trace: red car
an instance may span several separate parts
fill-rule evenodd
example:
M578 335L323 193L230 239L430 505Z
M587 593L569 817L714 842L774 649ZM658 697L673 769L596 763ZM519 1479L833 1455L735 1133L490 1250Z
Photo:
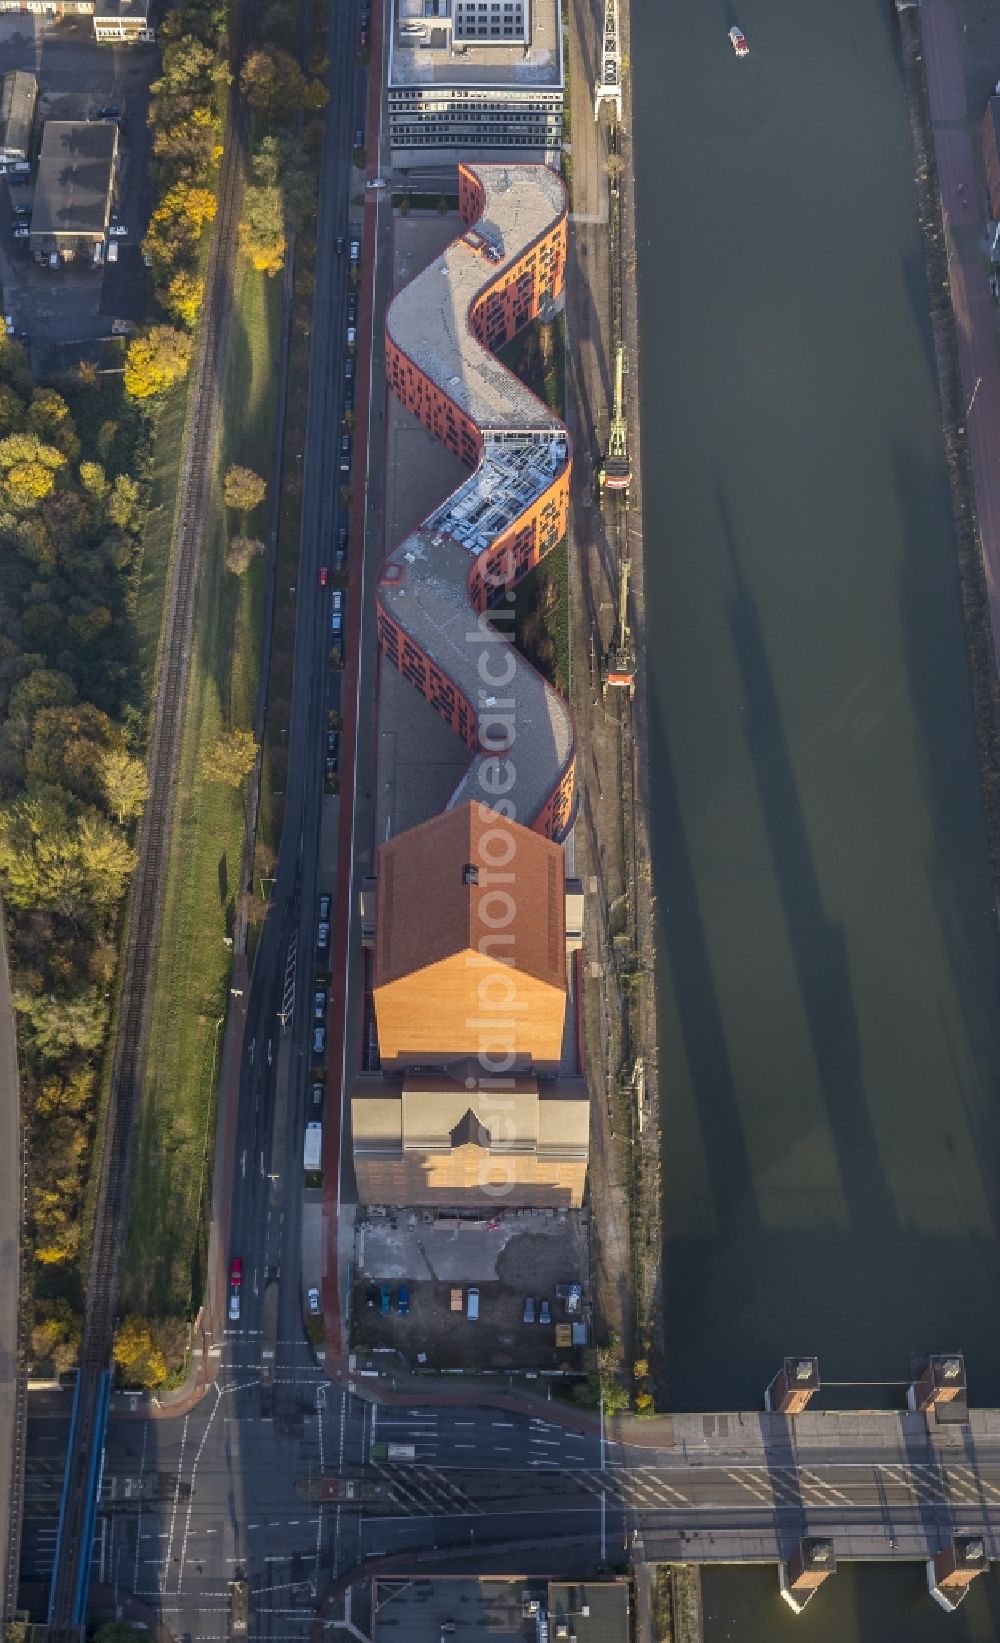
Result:
M328 568L326 565L322 565L319 569L319 585L322 587L326 587L328 580Z
M230 1283L233 1288L240 1288L242 1277L242 1261L240 1257L233 1257L231 1261L230 1274Z

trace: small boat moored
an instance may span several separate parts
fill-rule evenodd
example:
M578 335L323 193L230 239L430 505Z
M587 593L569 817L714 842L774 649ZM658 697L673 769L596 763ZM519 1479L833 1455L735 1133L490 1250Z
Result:
M744 33L738 26L734 25L729 29L729 37L736 57L745 57L749 55L749 47Z

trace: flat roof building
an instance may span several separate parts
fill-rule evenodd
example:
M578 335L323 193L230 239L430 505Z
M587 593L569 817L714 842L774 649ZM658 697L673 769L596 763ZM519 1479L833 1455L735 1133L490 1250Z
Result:
M391 0L389 59L387 94L390 144L395 165L460 159L493 158L556 160L561 149L564 87L563 46L559 0Z
M27 160L31 149L33 126L38 90L36 77L30 72L15 70L3 75L0 81L0 161L14 162Z
M443 444L474 470L469 478L388 556L381 569L377 614L380 642L389 658L462 738L473 760L451 803L474 797L511 806L515 819L555 839L563 839L573 819L576 734L569 705L503 638L485 614L491 606L510 616L510 603L502 598L565 534L568 523L570 440L563 423L495 357L494 350L535 317L553 313L563 288L566 253L566 194L560 178L546 166L463 165L458 169L465 231L394 299L386 319L386 375L393 392Z
M126 42L152 42L155 38L155 31L149 26L149 0L95 0L93 23L95 37L100 40L116 40Z
M577 1208L582 1204L589 1153L589 1099L583 1078L487 1077L474 1060L449 1069L447 1077L358 1075L352 1090L352 1135L359 1202L369 1205L466 1209L487 1204L496 1208L547 1207Z
M91 251L95 243L106 239L116 178L119 134L117 124L103 121L48 121L44 124L31 217L31 248L41 256L54 251L65 259L80 251Z

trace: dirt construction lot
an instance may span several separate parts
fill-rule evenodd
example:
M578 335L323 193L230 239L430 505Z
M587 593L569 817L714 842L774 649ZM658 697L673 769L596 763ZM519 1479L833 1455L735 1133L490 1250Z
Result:
M589 1322L587 1213L572 1214L535 1212L492 1223L448 1222L422 1223L414 1216L400 1214L395 1222L369 1222L358 1229L356 1277L352 1299L352 1344L356 1349L395 1348L411 1366L423 1352L427 1367L475 1369L581 1369L582 1348L556 1349L554 1324L566 1321L565 1303L557 1297L557 1287L579 1282L584 1290L583 1320ZM470 1283L480 1290L479 1322L468 1321L464 1305ZM376 1292L384 1282L392 1291L392 1312L381 1315ZM401 1282L409 1289L409 1313L400 1317L397 1296ZM548 1326L537 1322L541 1298L548 1298L552 1320ZM523 1323L524 1301L529 1296L535 1300L535 1323ZM451 1312L450 1300L454 1288L462 1289L463 1312Z

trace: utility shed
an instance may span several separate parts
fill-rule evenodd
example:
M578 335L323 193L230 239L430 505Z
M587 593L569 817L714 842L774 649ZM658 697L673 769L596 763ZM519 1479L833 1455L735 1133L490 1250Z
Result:
M47 121L44 125L31 220L31 249L42 254L56 250L64 257L92 249L95 242L105 239L110 217L117 162L119 134L116 123L100 121Z
M0 161L14 162L27 160L30 152L34 117L38 94L37 81L34 75L26 71L14 70L0 77Z

